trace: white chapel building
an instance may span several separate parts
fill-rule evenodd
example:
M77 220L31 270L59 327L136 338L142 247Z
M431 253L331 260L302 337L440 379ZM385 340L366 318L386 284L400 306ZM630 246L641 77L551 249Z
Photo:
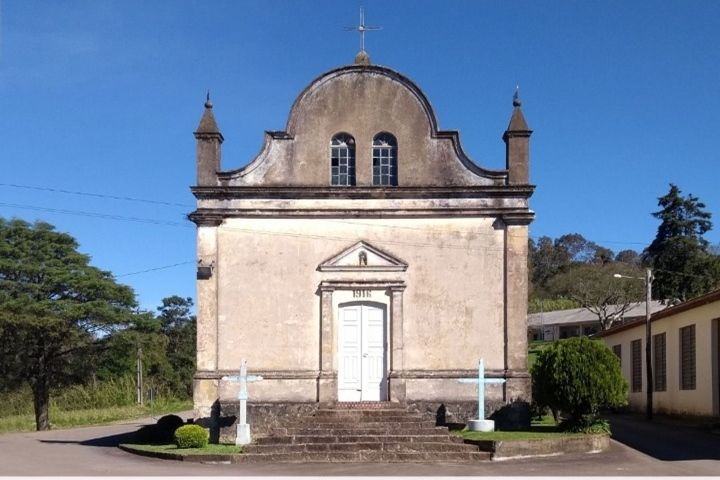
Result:
M221 377L236 374L244 358L250 374L262 375L263 381L249 384L249 404L262 403L268 412L302 404L307 408L330 402L400 402L432 410L441 405L471 414L477 409L476 385L459 383L458 379L476 377L478 358L484 358L487 376L506 379L506 384L487 387L488 403L493 408L531 397L527 363L527 264L528 226L534 215L527 202L534 189L528 178L530 128L525 122L517 96L508 128L501 137L506 145L506 170L485 170L464 153L458 131L440 130L429 100L412 80L389 68L372 64L362 51L353 64L331 70L312 80L293 102L284 131L267 131L260 153L242 169L243 159L220 160L223 140L209 99L197 131L197 184L192 187L198 208L189 216L197 226L197 369L194 385L195 417L208 417L214 407L237 403L238 385Z

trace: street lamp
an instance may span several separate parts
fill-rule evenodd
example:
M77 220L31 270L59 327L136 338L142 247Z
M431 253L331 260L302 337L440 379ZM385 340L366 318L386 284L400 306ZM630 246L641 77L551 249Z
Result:
M652 282L654 278L651 269L647 267L645 277L636 277L617 274L612 275L616 278L623 278L644 280L646 289L646 315L645 319L646 333L646 346L645 350L646 356L646 388L647 392L646 403L646 418L652 421L653 411L653 383L652 366L651 343L651 311L652 289Z

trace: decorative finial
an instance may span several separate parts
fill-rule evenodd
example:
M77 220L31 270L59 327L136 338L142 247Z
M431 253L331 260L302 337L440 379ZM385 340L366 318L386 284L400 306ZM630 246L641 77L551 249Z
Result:
M360 21L358 26L352 27L345 27L344 30L347 31L356 31L360 33L360 51L356 57L355 64L369 64L369 57L365 50L365 32L370 31L375 31L383 29L381 26L371 26L365 25L364 9L360 6ZM364 61L360 62L357 60L361 57Z
M210 92L208 89L206 96L206 101L204 105L204 107L209 109L213 107L213 105L210 99Z
M370 58L366 51L361 51L356 54L354 62L357 65L370 65Z
M519 85L516 85L516 89L514 94L513 97L513 106L516 107L520 107L521 105L521 101L519 97Z

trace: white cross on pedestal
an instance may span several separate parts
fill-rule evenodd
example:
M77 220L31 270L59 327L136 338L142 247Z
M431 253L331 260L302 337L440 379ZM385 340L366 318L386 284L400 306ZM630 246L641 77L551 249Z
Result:
M494 431L494 420L485 420L485 407L484 403L485 391L485 384L500 384L505 383L505 379L493 378L486 378L485 375L484 361L481 357L479 361L478 372L478 378L474 379L459 379L458 382L463 383L478 383L478 419L468 421L468 428L472 431Z
M247 402L248 398L247 383L251 382L263 381L263 376L247 375L247 362L244 358L241 362L240 376L226 376L222 377L222 381L239 382L240 386L238 397L240 403L239 408L239 419L237 425L236 445L246 445L251 443L251 438L250 427L247 423Z

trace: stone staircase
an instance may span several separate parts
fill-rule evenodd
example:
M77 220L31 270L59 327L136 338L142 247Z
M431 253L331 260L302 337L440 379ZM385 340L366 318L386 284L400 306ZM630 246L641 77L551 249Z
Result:
M404 405L390 402L357 402L332 404L318 409L315 415L275 429L267 436L256 438L253 444L246 446L237 461L253 463L258 462L399 462L470 463L490 459L490 453L479 451L477 446L464 444L460 438L449 435L447 427L436 427L435 422L427 420L420 414L409 413Z

